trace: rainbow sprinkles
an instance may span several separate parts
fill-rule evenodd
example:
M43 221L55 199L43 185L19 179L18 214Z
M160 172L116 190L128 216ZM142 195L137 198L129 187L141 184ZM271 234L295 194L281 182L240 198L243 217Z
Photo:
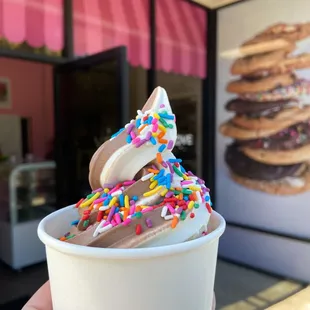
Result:
M156 159L146 168L147 172L138 180L129 180L114 184L106 184L101 188L94 190L86 197L81 199L74 206L79 209L80 218L72 222L72 226L77 228L74 233L70 232L61 237L60 240L64 241L74 238L77 234L92 230L93 239L102 234L119 226L131 226L136 235L142 234L145 229L152 229L154 225L150 216L151 212L159 208L161 218L165 221L170 221L171 229L175 229L179 223L187 219L195 219L195 210L204 206L210 214L212 210L212 204L210 199L209 190L205 185L204 181L185 169L181 164L183 160L175 158L171 151L174 146L174 141L169 138L169 131L174 128L176 120L175 115L166 109L165 105L161 104L156 112L151 110L144 112L138 110L136 118L112 136L111 139L116 138L121 132L126 131L126 143L131 144L138 148L150 145L157 147ZM138 195L130 196L126 194L137 182L147 182L148 190ZM144 201L148 198L157 196L157 203L150 205ZM136 219L143 219L145 225L138 224Z
M122 131L126 130L127 135L126 140L127 144L132 144L138 148L145 144L159 145L158 149L157 158L158 161L162 161L160 154L166 149L172 151L174 144L173 140L164 139L168 129L172 129L176 120L175 115L171 114L165 109L165 104L160 104L158 113L153 111L147 111L143 114L142 111L138 110L136 120L133 120L123 128L110 137L113 139L119 135Z

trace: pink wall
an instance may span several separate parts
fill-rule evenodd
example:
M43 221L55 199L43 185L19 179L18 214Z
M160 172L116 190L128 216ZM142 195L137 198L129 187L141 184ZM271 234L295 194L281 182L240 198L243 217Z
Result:
M0 76L10 78L11 90L12 109L0 109L0 114L12 114L30 118L31 120L31 149L34 155L38 157L43 157L48 149L48 143L54 137L53 127L54 123L53 98L53 87L52 66L28 61L19 60L4 58L0 58Z

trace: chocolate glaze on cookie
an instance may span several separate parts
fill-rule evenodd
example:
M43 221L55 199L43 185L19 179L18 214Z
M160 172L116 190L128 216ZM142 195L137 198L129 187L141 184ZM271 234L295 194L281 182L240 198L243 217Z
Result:
M297 101L287 100L283 100L264 102L258 102L246 100L240 98L236 98L226 103L226 110L234 112L238 115L245 115L250 118L265 117L274 117L277 113L290 106L297 105Z
M250 93L254 93L262 91L266 91L274 89L277 87L283 87L291 85L296 81L295 75L288 73L275 76L268 76L260 78L246 79L243 78L236 80L231 81L228 83L226 88L227 92L240 94L245 92Z
M303 164L283 165L279 165L275 166L273 165L269 165L257 162L251 159L242 153L236 144L231 144L233 145L228 146L225 153L225 160L228 166L232 172L242 177L250 179L266 181L270 181L279 180L288 177L296 176L296 175L301 169Z
M310 143L310 124L307 120L307 122L302 122L294 125L278 133L268 137L259 139L244 141L240 141L236 142L236 144L254 149L279 150L291 150L296 149Z

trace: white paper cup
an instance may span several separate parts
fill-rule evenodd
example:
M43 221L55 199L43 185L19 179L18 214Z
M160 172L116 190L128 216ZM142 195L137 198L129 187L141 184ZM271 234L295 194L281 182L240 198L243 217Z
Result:
M88 247L70 244L58 240L58 238L69 230L70 223L78 217L77 210L72 205L52 213L42 220L38 228L38 236L45 245L53 304L53 310L185 310L208 310L212 308L213 291L219 239L225 229L225 220L217 213L213 211L209 225L210 233L203 237L190 241L170 246L134 249L116 249Z

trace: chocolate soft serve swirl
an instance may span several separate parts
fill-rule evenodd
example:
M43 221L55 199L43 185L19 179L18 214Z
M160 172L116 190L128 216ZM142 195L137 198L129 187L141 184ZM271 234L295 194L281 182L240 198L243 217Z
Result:
M134 125L138 120L132 120L127 126L127 128L123 128L117 133L111 137L111 139L102 144L100 148L95 153L90 161L89 170L89 181L92 188L98 188L106 183L116 183L124 178L125 179L132 179L141 168L148 163L148 159L153 158L152 154L150 157L151 150L147 151L149 156L141 158L141 161L136 160L136 156L140 150L133 147L127 143L127 132L131 133L130 128L136 136L138 129ZM140 113L144 113L149 110L160 108L155 105L159 103L159 95L158 91L154 91L140 112ZM175 137L172 147L174 146L176 137L176 128L174 131L169 133ZM126 166L123 161L128 159L132 159L132 164L135 166L131 166L128 161ZM119 168L121 164L124 170L116 172L113 168ZM170 104L167 112L171 112Z
M97 150L90 161L89 170L89 181L93 192L75 205L80 218L73 222L70 232L63 236L61 240L71 243L96 247L128 248L167 245L183 242L201 234L205 229L212 211L209 191L202 180L182 167L182 160L175 158L172 152L177 136L176 120L171 108L166 92L163 88L157 87L144 106L142 110L138 110L136 118L115 134Z

